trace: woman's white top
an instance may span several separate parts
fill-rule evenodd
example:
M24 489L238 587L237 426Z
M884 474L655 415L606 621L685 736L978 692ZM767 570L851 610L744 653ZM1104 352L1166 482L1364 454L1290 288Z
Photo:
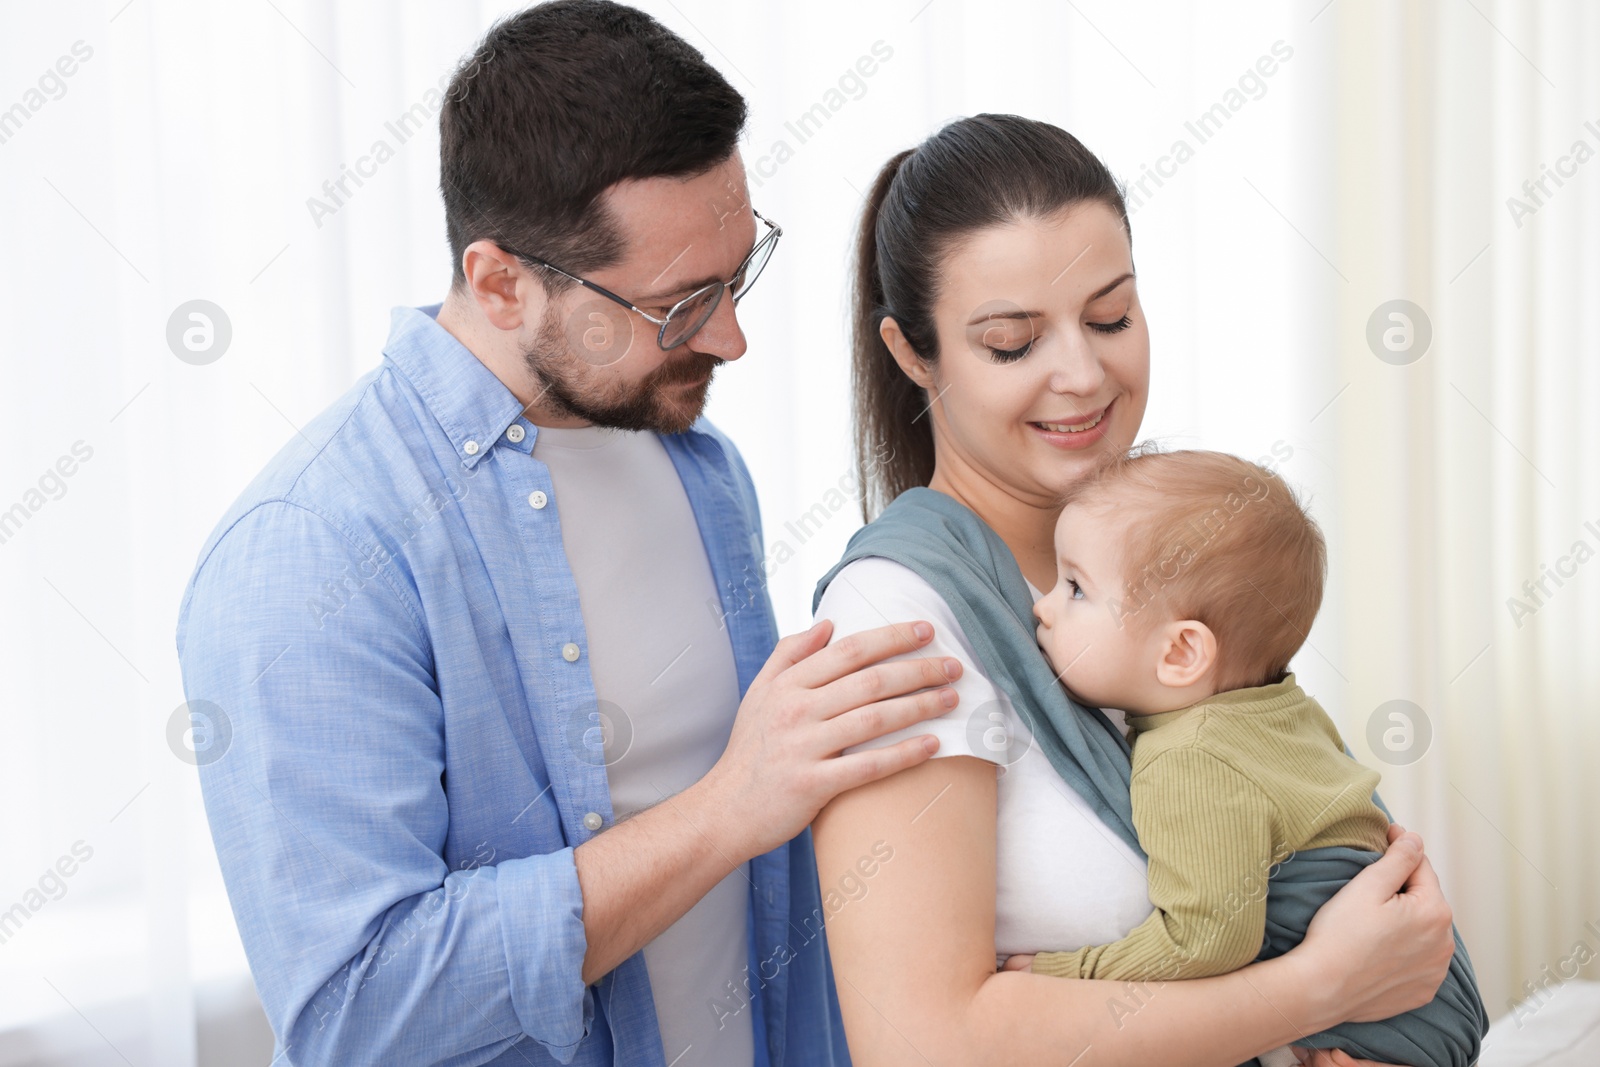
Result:
M1151 913L1145 863L1057 773L1037 746L1006 694L989 679L946 602L924 579L903 565L881 557L867 557L845 565L827 587L815 617L833 620L831 642L851 633L921 619L934 625L934 640L922 649L893 658L943 655L961 660L964 672L954 684L960 700L951 712L846 751L879 747L930 732L940 739L937 757L972 755L998 766L996 959L1018 953L1074 949L1120 940ZM1122 730L1121 712L1107 713ZM1028 584L1035 601L1043 594Z

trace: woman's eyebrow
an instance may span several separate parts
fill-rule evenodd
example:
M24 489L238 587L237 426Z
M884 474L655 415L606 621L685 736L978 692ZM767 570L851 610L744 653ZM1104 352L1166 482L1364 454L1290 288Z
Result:
M1086 302L1091 302L1108 294L1126 281L1134 278L1135 276L1131 271L1122 275L1090 296Z
M984 322L998 320L1024 320L1047 317L1043 311L1015 310L997 310L983 314L970 320L968 326L977 325ZM1107 295L1125 282L1136 277L1130 272L1122 275L1089 296L1085 302L1087 304Z

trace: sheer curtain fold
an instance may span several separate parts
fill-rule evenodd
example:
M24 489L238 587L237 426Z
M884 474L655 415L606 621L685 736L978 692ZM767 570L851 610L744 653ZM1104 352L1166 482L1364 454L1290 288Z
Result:
M1594 41L1592 8L1548 3L1338 5L1342 70L1363 75L1332 88L1341 109L1340 253L1353 264L1341 314L1344 359L1372 391L1346 408L1341 453L1345 491L1335 525L1348 550L1335 602L1346 644L1369 684L1345 711L1345 724L1368 743L1392 807L1426 834L1495 1013L1527 993L1524 983L1574 978L1600 943L1591 925L1600 913L1592 813L1600 680L1592 655L1598 587L1574 558L1600 549L1600 524L1590 531L1599 476L1588 415L1600 397L1593 370L1596 187L1571 158L1600 149L1600 130L1585 129L1600 109L1584 43ZM1397 367L1376 360L1362 331L1373 308L1398 296L1415 301L1431 326L1431 348ZM1414 703L1415 728L1433 734L1420 752L1387 752L1370 715L1397 697Z

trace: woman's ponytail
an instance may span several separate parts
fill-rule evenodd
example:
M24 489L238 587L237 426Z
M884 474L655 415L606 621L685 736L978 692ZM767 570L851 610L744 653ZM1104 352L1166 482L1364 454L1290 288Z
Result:
M885 292L879 252L879 232L890 190L903 164L917 149L906 149L892 156L880 170L868 194L856 238L852 313L853 385L856 444L855 464L864 521L870 522L881 509L904 489L926 484L934 466L931 423L913 426L924 392L901 371L880 333L881 320L894 313ZM904 212L903 202L890 206L890 230Z

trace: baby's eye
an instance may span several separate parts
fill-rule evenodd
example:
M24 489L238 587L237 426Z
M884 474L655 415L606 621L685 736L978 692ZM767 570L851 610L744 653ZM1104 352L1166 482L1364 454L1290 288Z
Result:
M1071 595L1070 599L1083 599L1084 594L1080 585L1075 580L1069 579L1065 579Z

